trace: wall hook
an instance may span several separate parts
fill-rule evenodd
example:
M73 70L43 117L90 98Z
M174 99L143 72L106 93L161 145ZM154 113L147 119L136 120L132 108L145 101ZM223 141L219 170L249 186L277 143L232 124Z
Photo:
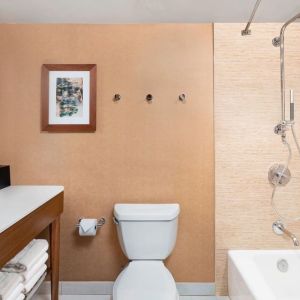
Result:
M149 93L146 97L146 99L149 103L150 102L153 100L153 96L150 94Z
M121 100L121 95L119 94L115 94L114 97L114 99L112 99L116 102Z
M186 95L184 94L180 94L179 97L179 101L184 102L186 99Z

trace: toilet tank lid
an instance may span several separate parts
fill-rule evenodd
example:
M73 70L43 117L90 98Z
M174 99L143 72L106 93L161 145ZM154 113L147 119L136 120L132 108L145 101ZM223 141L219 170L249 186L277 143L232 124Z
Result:
M179 204L115 204L114 209L114 215L117 220L122 221L169 221L175 219L179 215L180 209Z

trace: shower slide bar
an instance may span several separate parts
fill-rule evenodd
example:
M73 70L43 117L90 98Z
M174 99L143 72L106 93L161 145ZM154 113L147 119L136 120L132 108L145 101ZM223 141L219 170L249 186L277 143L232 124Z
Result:
M286 119L285 107L286 103L286 99L285 72L285 32L287 27L298 20L300 20L300 12L286 22L282 27L280 31L280 36L274 38L272 41L273 46L278 47L280 47L280 70L281 92L281 120L282 124L292 122L294 121L294 95L293 90L290 90L290 119L288 122Z

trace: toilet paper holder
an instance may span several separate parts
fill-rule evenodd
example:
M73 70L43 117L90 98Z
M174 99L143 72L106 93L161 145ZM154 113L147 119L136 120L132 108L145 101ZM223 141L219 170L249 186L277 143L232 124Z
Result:
M106 222L105 218L103 217L101 217L97 222L96 229L101 228ZM80 226L80 221L85 218L83 217L79 219L77 224L74 226L77 228L81 227Z

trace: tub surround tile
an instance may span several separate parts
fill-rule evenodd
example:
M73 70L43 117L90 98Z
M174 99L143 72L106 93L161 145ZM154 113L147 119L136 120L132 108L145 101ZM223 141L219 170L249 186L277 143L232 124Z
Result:
M214 24L215 73L215 191L216 221L215 225L216 235L216 273L217 293L221 295L227 293L227 249L260 249L293 248L290 240L273 234L271 225L277 218L272 209L270 203L272 189L268 183L267 174L271 165L277 162L286 161L287 153L278 136L273 133L273 129L280 117L280 92L279 49L272 46L271 40L279 34L282 24L277 23L267 24L253 24L252 35L248 37L242 37L240 33L243 24ZM300 74L299 45L296 41L300 34L300 24L294 24L288 29L286 41L287 48L286 55L286 66L287 90L294 87L296 95L300 93L299 86ZM299 182L300 159L293 144L294 156L290 165L293 178L287 187L279 190L276 199L278 205L282 205L285 213L290 213L294 210L300 211L295 201L300 198ZM298 223L288 228L300 237L300 228ZM296 119L296 131L300 133L300 122Z
M227 252L229 252L225 249L218 249L217 248L215 258L216 256L216 266L218 266L218 268L216 268L216 294L219 295L228 295L227 275Z

